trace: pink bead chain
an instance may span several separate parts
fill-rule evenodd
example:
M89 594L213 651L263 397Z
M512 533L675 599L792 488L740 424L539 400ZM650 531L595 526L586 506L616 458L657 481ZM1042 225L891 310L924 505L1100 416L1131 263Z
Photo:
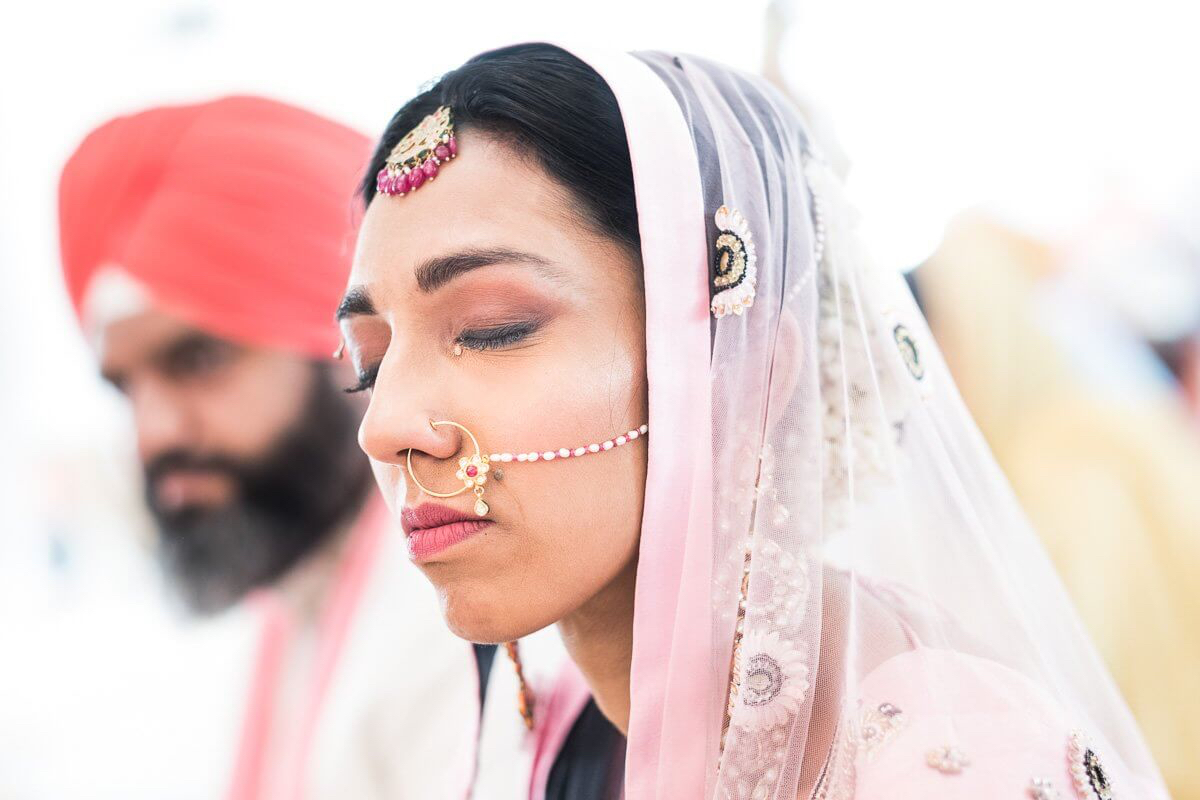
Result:
M644 424L639 428L630 430L623 434L603 442L572 448L564 448L539 452L517 453L494 453L489 456L489 462L520 462L549 461L559 458L577 457L610 450L615 447L619 447L648 433L648 425Z

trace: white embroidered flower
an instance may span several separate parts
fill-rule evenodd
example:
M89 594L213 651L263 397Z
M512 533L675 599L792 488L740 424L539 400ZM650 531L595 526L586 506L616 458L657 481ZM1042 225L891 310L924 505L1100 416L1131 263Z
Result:
M736 690L738 697L731 722L745 730L766 730L786 724L798 711L809 689L808 670L803 654L773 632L749 631L740 643L739 665Z

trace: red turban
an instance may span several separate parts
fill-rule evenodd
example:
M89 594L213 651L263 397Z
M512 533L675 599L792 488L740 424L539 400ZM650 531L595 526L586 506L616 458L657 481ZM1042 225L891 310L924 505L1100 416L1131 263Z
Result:
M65 165L60 184L61 252L67 286L77 313L82 317L90 282L99 269L111 266L125 272L148 292L154 304L215 335L252 344L280 347L317 356L329 356L338 341L333 315L349 271L356 217L355 186L370 155L370 141L351 129L298 108L256 97L229 97L202 104L157 108L108 122L87 137Z

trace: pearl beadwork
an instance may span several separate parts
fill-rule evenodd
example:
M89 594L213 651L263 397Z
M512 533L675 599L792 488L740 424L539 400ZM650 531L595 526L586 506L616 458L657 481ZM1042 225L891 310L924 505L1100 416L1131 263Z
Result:
M1052 782L1046 779L1038 778L1033 778L1027 791L1029 795L1034 800L1061 800L1061 795L1054 786Z
M970 765L970 760L962 750L953 746L942 746L928 751L926 755L926 762L928 766L944 774L951 775L961 773L964 768Z
M555 450L547 450L543 452L513 453L494 453L489 455L489 461L510 462L515 461L519 462L548 461L582 456L610 450L614 447L622 446L647 434L649 425L644 424L603 442L569 448L565 447Z

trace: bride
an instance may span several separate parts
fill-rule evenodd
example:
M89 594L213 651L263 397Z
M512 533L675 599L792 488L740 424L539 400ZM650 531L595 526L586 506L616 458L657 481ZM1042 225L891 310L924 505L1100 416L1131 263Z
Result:
M555 624L570 659L557 679L536 692L520 669L520 709L504 711L529 725L524 796L754 800L802 798L1162 798L1167 796L1141 736L1081 629L1052 569L961 403L902 279L872 270L860 251L853 216L814 130L791 103L762 80L698 58L661 54L574 54L547 44L526 44L478 55L399 109L379 142L362 194L367 204L350 284L338 314L346 347L371 401L359 435L416 563L435 586L449 628L471 642L505 642L520 667L517 640Z

